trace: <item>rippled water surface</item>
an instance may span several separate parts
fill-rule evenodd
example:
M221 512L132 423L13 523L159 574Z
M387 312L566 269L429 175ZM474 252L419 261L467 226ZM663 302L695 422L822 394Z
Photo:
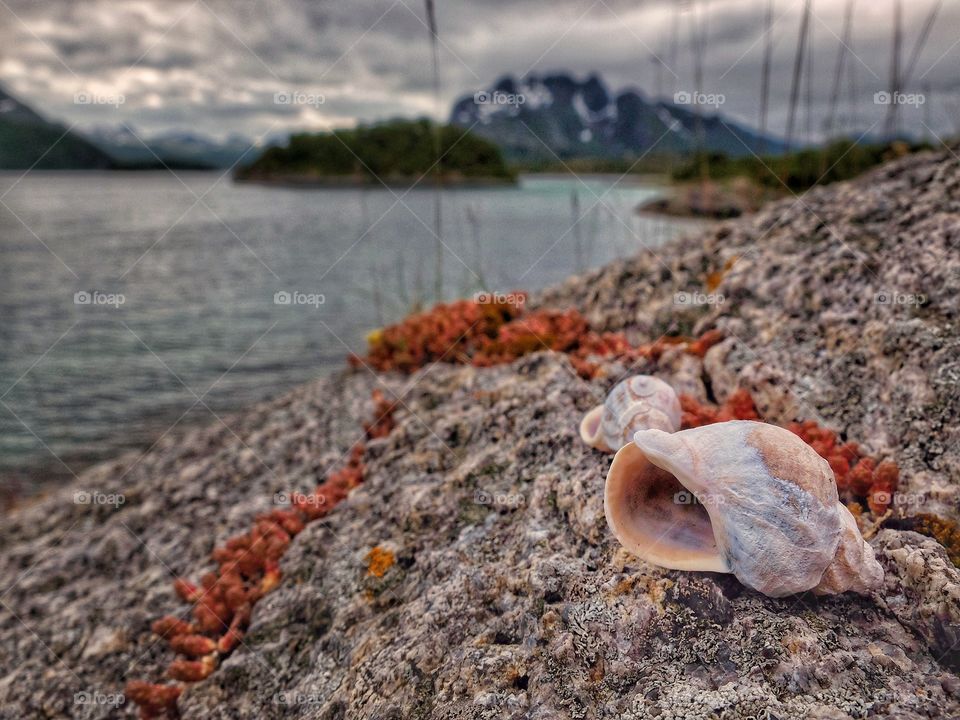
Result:
M211 422L244 404L271 396L340 366L348 351L362 352L366 332L402 316L418 296L432 301L435 287L434 193L430 190L294 190L235 184L215 173L44 173L0 174L0 475L8 489L29 489L32 483L69 476L89 463L134 447L143 448L172 427ZM657 187L607 178L524 178L518 188L455 190L441 194L444 296L470 295L480 290L539 289L579 270L659 244L690 225L684 222L639 217L633 208L657 192ZM294 302L277 304L277 293L289 293Z

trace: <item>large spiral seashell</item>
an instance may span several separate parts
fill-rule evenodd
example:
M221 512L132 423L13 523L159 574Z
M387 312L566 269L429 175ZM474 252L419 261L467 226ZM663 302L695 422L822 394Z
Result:
M647 375L636 375L622 381L613 388L602 405L595 407L584 416L580 426L580 437L589 445L605 452L615 452L632 440L634 434L639 430L656 429L672 432L680 428L681 408L676 394L670 385L655 377Z
M884 574L870 546L863 540L852 514L839 501L835 480L828 463L791 431L772 425L750 421L731 421L670 433L654 429L641 431L614 458L605 486L605 512L609 527L627 550L651 563L671 569L732 573L745 585L775 598L810 590L824 595L850 590L865 593L880 585Z

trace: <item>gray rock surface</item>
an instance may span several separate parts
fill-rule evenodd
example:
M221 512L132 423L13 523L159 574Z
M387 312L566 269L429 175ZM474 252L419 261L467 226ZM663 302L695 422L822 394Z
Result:
M369 394L376 386L402 398L392 434L368 444L366 481L326 518L306 527L284 557L282 584L257 605L246 640L209 679L188 688L180 703L185 718L901 718L960 716L957 641L960 630L960 574L935 541L911 532L883 530L871 541L886 572L885 587L873 596L767 598L743 588L730 576L665 571L621 551L604 524L601 489L610 458L582 445L576 424L627 368L609 362L605 378L583 381L564 356L543 352L494 369L435 365L410 378L357 371L315 383L200 430L163 438L143 457L133 454L85 472L75 485L0 519L0 718L134 717L132 706L110 704L129 678L159 680L172 655L148 630L152 618L186 609L170 591L174 575L197 577L210 567L209 550L275 504L277 492L308 490L342 462L372 411ZM652 371L702 397L722 398L739 384L750 388L770 418L816 417L902 465L905 476L899 511L921 509L956 518L960 483L958 332L960 164L947 153L908 158L851 184L819 189L747 219L604 268L540 295L534 304L579 307L598 327L627 330L638 341L654 339L673 326L685 333L717 325L730 336L702 362L672 351ZM717 290L726 302L707 306L675 305L676 292L705 292L705 276L737 256ZM366 554L375 546L390 548L398 560L381 579L367 575ZM921 305L877 303L879 292L926 295ZM74 502L74 492L88 492L89 504Z

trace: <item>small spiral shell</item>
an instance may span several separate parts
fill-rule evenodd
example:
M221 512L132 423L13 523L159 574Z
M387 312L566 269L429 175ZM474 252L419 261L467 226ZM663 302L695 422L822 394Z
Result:
M629 442L637 431L648 429L659 429L670 433L680 428L681 410L677 396L671 386L656 377L645 375L636 375L622 381L613 388L602 405L596 407L586 414L580 425L580 437L589 445L605 452L614 452Z

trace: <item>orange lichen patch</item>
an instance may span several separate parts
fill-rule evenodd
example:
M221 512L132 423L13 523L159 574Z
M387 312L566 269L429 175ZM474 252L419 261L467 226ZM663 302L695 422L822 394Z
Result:
M726 261L721 269L709 273L706 278L706 288L708 293L713 293L719 286L726 275L736 262L739 257L733 256Z
M369 551L366 557L368 575L377 578L382 578L386 573L396 562L395 554L388 549L376 546Z
M792 655L800 655L809 652L814 649L814 644L809 638L802 635L795 634L791 634L781 638L781 643L786 650Z
M181 686L155 684L139 681L131 681L126 684L124 691L125 697L136 703L140 708L140 717L144 720L149 720L163 716L174 717L179 717L176 703L182 691Z
M955 566L960 567L960 526L954 521L928 513L921 513L910 517L890 521L887 526L897 529L910 530L931 537L944 546L951 561Z

